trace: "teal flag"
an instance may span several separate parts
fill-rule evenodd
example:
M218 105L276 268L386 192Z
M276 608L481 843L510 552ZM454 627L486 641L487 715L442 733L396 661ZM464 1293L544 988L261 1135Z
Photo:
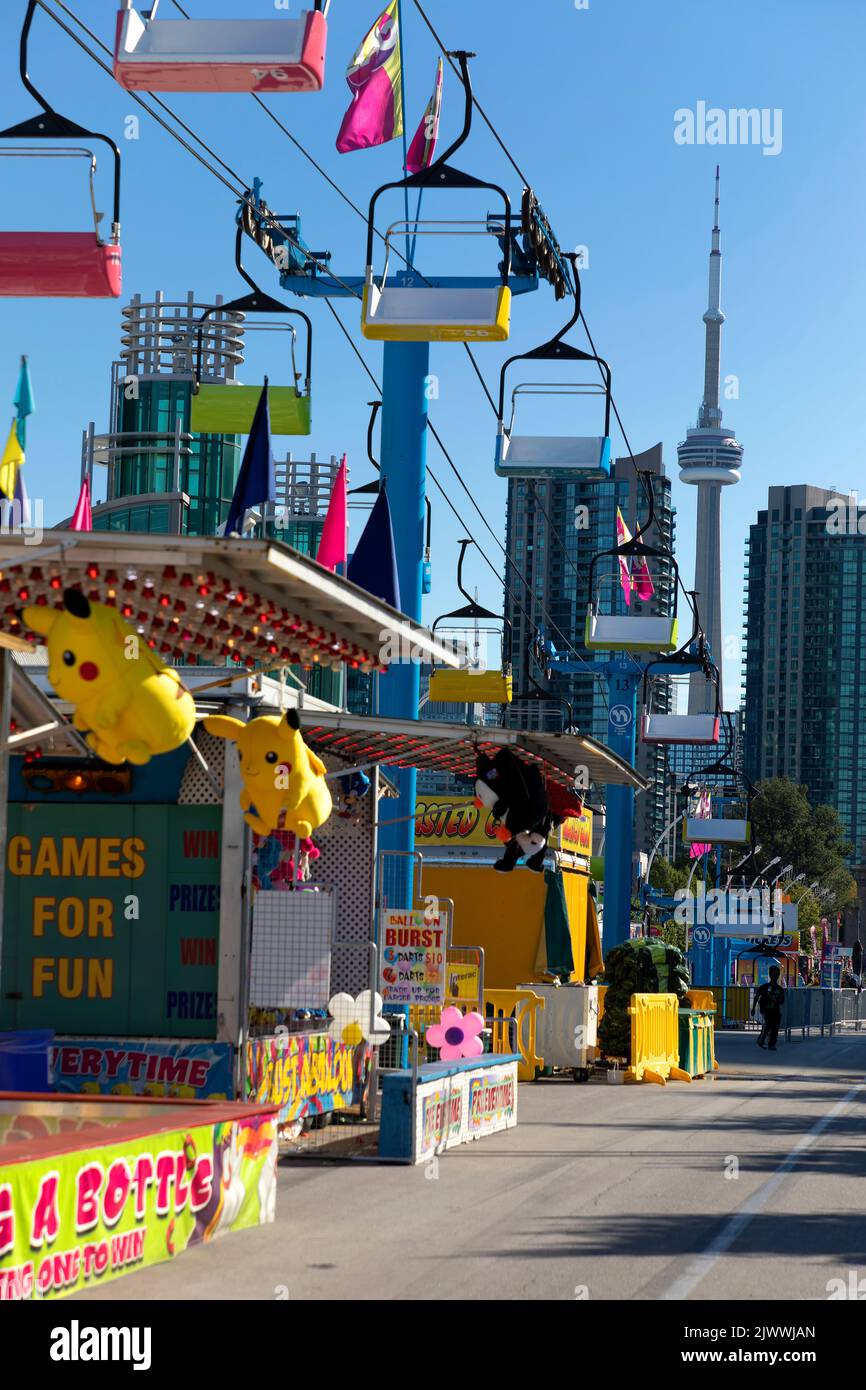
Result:
M33 413L35 409L35 404L27 357L22 355L18 381L13 399L13 403L16 409L17 431L18 439L23 449L26 445L26 417Z

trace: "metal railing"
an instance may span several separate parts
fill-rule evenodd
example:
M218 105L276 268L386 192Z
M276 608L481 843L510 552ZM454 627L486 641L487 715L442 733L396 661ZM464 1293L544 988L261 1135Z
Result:
M858 1032L866 1021L866 993L849 988L837 989L804 987L786 989L781 1029L789 1042L796 1034L805 1039L814 1036L831 1036L847 1027ZM754 994L754 986L712 985L711 990L716 1003L716 1028L738 1028L752 1030L760 1028L760 1019L750 1017Z

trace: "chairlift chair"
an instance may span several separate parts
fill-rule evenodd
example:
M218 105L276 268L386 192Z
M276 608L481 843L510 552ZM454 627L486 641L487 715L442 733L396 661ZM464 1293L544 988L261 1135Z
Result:
M323 87L327 39L327 13L330 0L315 0L315 5L302 10L298 18L240 19L157 18L159 0L151 0L151 10L139 12L131 0L124 0L117 15L113 69L116 80L126 89L159 92L249 92L265 94L320 91Z
M259 289L241 263L241 240L244 228L239 224L237 229L235 257L237 270L252 289L252 293L206 309L200 318L197 332L196 365L191 407L190 428L194 433L249 434L261 392L261 386L203 381L205 349L204 337L207 321L213 314L228 313L292 315L301 319L306 327L306 351L305 374L303 381L295 363L295 330L291 324L270 325L290 332L293 386L269 386L270 431L275 434L308 435L311 431L311 393L312 325L307 315L276 300ZM248 325L260 328L267 325Z
M522 478L555 478L577 474L584 478L604 478L610 475L611 450L610 431L611 397L611 373L609 365L602 359L563 341L564 336L579 319L581 310L581 292L576 253L565 257L572 262L574 282L574 308L571 318L553 338L531 351L509 357L501 368L498 413L495 470L498 475ZM531 396L562 397L601 394L606 398L603 436L520 435L514 429L519 400ZM506 375L511 364L524 360L538 361L595 362L601 370L603 380L598 383L520 383L512 389L510 421L505 423Z
M654 517L654 496L650 477L647 484L649 508L647 519L630 540L594 555L589 566L589 600L585 630L585 647L590 650L674 652L678 645L678 566L672 554L645 543L641 538L652 524ZM601 586L608 578L619 584L619 576L603 576L596 588L595 575L599 562L609 557L628 559L655 557L666 560L672 570L672 614L651 614L638 612L604 614L600 612Z
M693 591L691 597L694 616L694 626L692 634L685 645L676 652L656 662L649 662L645 669L643 683L643 702L644 710L641 728L641 739L646 744L667 746L678 744L693 746L711 746L719 743L721 717L719 672L708 655L704 635L700 629L697 596ZM653 689L652 667L663 666L665 675L677 674L670 669L680 664L685 672L703 671L707 680L712 683L715 693L714 710L692 714L660 712L652 709Z
M686 816L683 821L683 840L687 843L703 843L732 846L749 845L751 841L750 809L754 793L754 788L748 778L731 763L730 759L733 752L734 734L730 717L725 715L726 747L720 758L700 770L699 777L702 783L711 782L715 778L721 779L727 799L738 802L738 814L731 816L712 816L708 818ZM725 778L730 778L729 786L725 787Z
M380 187L372 196L369 207L366 264L361 326L364 337L373 340L413 342L497 342L507 340L510 326L511 202L503 188L453 168L447 162L468 138L472 119L472 91L466 52L450 54L459 60L465 96L464 128L452 145L426 169ZM505 239L498 283L479 278L475 283L465 280L432 283L411 268L388 279L392 238L411 227L423 235L442 235L444 228L455 234L492 234ZM386 260L382 276L373 276L373 257L376 203L384 192L399 189L487 189L503 200L504 220L488 216L482 223L452 220L395 222L386 234Z
M0 149L0 156L32 158L86 158L89 162L89 182L93 231L0 231L0 296L112 298L121 295L120 202L120 152L110 136L87 129L55 112L28 77L28 40L37 0L29 0L20 38L19 71L23 85L42 109L42 113L0 132L0 140L52 140L101 141L110 148L114 161L114 189L110 240L100 239L100 224L103 214L97 210L94 183L96 160L91 149L83 146L33 148L18 146Z
M545 642L540 631L536 629L526 645L527 657L525 673L529 685L529 689L513 693L512 704L534 703L551 703L559 705L563 712L563 733L576 732L572 705L565 696L544 688L533 675L531 670L533 661L537 664L543 676L549 681L550 677L550 641Z
M482 671L460 669L432 668L429 686L429 700L437 702L503 704L511 704L513 689L511 658L511 621L501 617L477 603L464 588L462 578L463 561L467 547L473 542L468 539L461 539L457 573L457 587L468 602L463 607L440 616L433 622L431 631L435 632L438 626L450 619L491 620L502 624L501 669Z

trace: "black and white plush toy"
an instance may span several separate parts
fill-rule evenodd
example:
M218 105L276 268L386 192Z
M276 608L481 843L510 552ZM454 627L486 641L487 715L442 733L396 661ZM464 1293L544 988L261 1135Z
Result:
M505 748L499 750L493 760L481 752L477 756L475 791L476 805L489 810L500 824L496 834L506 845L504 856L493 865L499 872L510 872L521 858L525 858L527 867L536 872L542 872L547 843L548 825L548 799L544 779L536 766L523 762Z

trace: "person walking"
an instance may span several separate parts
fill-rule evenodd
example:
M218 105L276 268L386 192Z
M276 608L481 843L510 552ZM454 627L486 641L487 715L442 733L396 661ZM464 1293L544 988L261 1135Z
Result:
M769 981L760 986L756 992L750 1015L754 1018L756 1006L760 1008L762 1019L762 1027L757 1045L763 1049L766 1045L768 1050L775 1050L785 1001L785 991L779 983L780 968L774 965L769 968Z

